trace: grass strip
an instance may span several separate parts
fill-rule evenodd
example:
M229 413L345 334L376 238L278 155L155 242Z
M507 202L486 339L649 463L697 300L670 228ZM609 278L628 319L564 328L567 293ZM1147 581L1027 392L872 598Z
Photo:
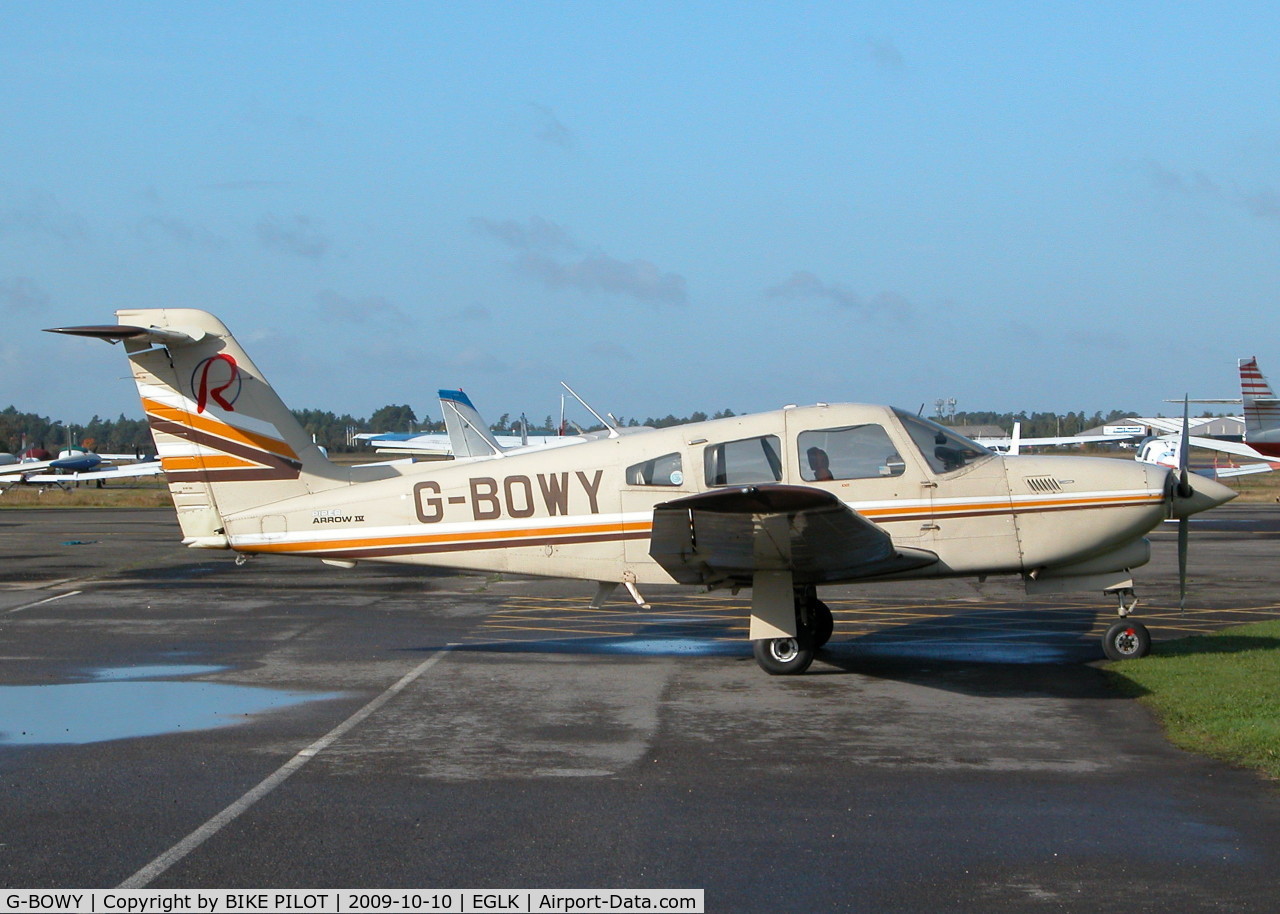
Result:
M65 489L53 486L46 487L15 484L0 494L0 510L11 508L111 508L172 507L173 503L168 490L163 484L105 487L100 489L90 484Z
M1270 778L1280 780L1280 620L1272 620L1210 634L1160 643L1155 652L1145 658L1108 664L1106 673L1121 692L1138 699L1156 714L1171 741L1178 747L1236 764L1258 769Z

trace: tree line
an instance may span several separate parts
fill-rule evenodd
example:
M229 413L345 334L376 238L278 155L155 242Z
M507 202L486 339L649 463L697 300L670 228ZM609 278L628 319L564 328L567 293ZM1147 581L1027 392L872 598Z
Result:
M72 444L83 446L102 453L120 453L153 454L154 450L150 430L145 420L128 418L122 414L116 419L102 419L97 416L84 425L67 423L30 413L21 413L12 405L0 412L0 451L15 453L28 448L42 448L54 453Z
M12 405L0 412L0 452L15 453L33 447L55 452L72 444L103 453L155 454L155 448L148 423L143 419L132 419L121 414L117 419L104 419L96 415L86 424L69 423L33 413L21 412ZM293 415L317 443L333 451L351 451L358 447L350 438L354 433L407 431L444 432L444 422L418 421L412 409L406 405L388 405L377 410L368 419L313 409L293 410Z
M113 420L95 416L83 426L20 411L12 405L0 412L0 451L16 453L24 447L40 447L54 452L73 443L104 453L155 453L147 421L120 416ZM293 414L311 438L331 452L354 451L362 447L353 441L353 434L392 432L443 433L444 423L426 416L420 419L409 405L388 404L366 418L316 409L293 410ZM1009 431L1015 421L1020 422L1023 437L1071 435L1134 415L1130 411L1112 410L1107 413L1003 412L971 411L931 417L950 425L993 425ZM701 410L680 418L672 414L657 417L618 419L619 426L661 428L735 416L734 410L724 409L709 415ZM523 417L505 413L489 427L497 434L519 434ZM548 415L539 423L527 420L530 435L552 435L560 432L559 421ZM598 423L580 430L590 431L602 428ZM571 434L579 428L573 425L565 430Z

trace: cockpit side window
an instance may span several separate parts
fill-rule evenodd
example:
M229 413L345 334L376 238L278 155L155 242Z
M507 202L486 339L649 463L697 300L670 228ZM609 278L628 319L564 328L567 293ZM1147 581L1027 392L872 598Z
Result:
M905 471L903 460L883 427L877 424L862 425L804 431L797 438L801 478L809 482L818 481L899 476Z
M704 469L706 485L711 486L777 482L782 478L780 438L770 435L710 445L704 449Z
M639 486L679 486L683 484L682 460L680 453L671 453L628 467L626 471L626 481L628 485Z
M925 419L895 410L909 435L932 470L939 475L953 472L981 459L992 456L991 451L945 427Z

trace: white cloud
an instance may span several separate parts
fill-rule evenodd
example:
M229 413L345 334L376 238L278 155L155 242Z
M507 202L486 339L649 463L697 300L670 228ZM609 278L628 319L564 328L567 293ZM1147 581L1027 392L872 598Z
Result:
M858 312L869 318L889 319L896 321L908 321L913 315L913 307L906 298L895 292L884 291L867 298L838 283L827 283L809 271L795 271L787 280L765 291L769 298L791 301L814 300Z
M297 215L288 220L271 215L261 219L256 228L258 238L265 247L275 250L318 261L326 254L330 245L330 239L318 231L316 221L307 216Z
M333 290L323 290L315 295L315 300L320 310L325 316L338 320L365 325L370 324L395 324L407 322L408 318L403 311L382 296L372 296L356 299L341 295Z
M473 226L523 254L514 264L518 273L536 278L553 289L570 288L589 293L599 292L621 295L659 304L683 304L687 301L686 280L679 274L663 271L650 261L639 259L626 261L601 252L586 252L562 226L536 216L525 225L513 220L497 221L478 217L471 220Z
M0 306L9 311L42 311L51 301L51 296L28 277L13 277L15 278L0 281Z
M561 122L552 109L546 106L533 102L528 103L535 113L536 120L535 137L545 143L566 149L571 149L575 144L574 134Z

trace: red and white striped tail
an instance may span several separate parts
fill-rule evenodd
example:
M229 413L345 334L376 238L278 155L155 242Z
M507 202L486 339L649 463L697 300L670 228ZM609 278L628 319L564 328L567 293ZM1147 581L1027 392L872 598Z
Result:
M1271 386L1259 370L1256 357L1239 360L1239 367L1242 399L1246 430L1246 441L1264 431L1280 428L1280 401L1277 401Z

